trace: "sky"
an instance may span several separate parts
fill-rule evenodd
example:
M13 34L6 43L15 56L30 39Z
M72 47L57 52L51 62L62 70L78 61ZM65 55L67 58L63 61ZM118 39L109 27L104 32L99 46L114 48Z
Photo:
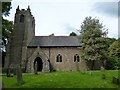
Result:
M12 10L11 8L9 17L5 17L8 19L12 21L14 21L14 17L18 4L20 9L27 9L28 5L29 5L33 16L35 17L35 35L38 36L46 36L50 35L54 33L55 36L67 36L72 32L74 32L78 34L79 36L79 30L82 23L85 18L89 16L99 19L102 24L105 25L105 28L108 29L108 37L114 38L118 38L118 0L80 0L23 0L12 0Z

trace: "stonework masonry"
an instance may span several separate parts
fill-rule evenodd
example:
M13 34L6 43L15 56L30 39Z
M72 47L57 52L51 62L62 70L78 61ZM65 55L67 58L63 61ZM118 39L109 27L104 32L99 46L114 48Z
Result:
M28 67L27 71L30 72L34 72L33 65L35 63L33 63L36 57L40 57L43 61L44 62L48 60L49 59L52 64L53 68L53 70L60 71L70 71L85 70L87 68L86 65L85 61L80 58L80 62L74 62L74 57L77 53L80 57L80 48L74 47L58 47L56 48L29 48L28 51L27 55L28 57L28 64L27 68ZM56 62L57 58L58 53L59 54L61 54L62 58L62 62Z

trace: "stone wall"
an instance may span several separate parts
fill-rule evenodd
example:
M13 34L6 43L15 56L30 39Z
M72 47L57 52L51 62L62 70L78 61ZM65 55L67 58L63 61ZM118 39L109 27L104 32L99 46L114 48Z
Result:
M46 71L49 71L49 67L48 65L49 65L47 60L49 59L51 63L54 70L59 71L70 71L85 70L87 68L86 65L85 61L80 58L80 62L74 62L74 55L77 54L80 56L80 48L74 47L57 47L55 48L38 48L40 49L36 48L28 48L28 52L27 54L28 58L28 62L27 65L28 63L27 71L30 72L34 72L33 65L33 63L36 57L40 57L44 63L48 63L47 64L47 66L46 66L48 70ZM58 54L60 54L62 57L62 62L56 62L56 59ZM44 69L43 72L45 71Z

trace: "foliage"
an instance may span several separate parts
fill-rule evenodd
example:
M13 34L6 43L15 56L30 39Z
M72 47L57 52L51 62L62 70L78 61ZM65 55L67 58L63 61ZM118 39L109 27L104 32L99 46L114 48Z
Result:
M119 68L119 66L120 58L114 57L109 57L109 58L106 63L106 67L104 67L108 70L118 70Z
M112 57L120 57L119 54L120 56L120 49L118 43L120 43L118 40L114 42L110 45L109 50L109 56Z
M3 18L9 16L10 13L9 12L11 8L11 2L2 2L2 16L1 14L2 18L2 41L1 39L3 47L1 48L0 48L2 51L2 62L3 62L4 62L6 53L5 54L5 50L8 38L9 38L11 33L13 30L13 22ZM4 64L4 63L1 63L3 64ZM5 65L1 65L3 66Z
M11 2L2 2L2 16L9 16L10 13L9 12L12 7L11 6Z
M8 78L7 79L4 75L2 78L3 82L5 86L3 87L8 88L117 88L117 85L111 83L112 81L112 77L114 76L118 76L118 71L116 70L109 70L107 71L108 70L104 71L105 75L106 75L106 79L104 81L102 78L102 73L104 72L98 71L91 71L91 74L89 73L90 71L86 71L84 74L80 72L62 72L46 73L39 73L38 75L32 74L27 74L27 73L23 75L24 81L25 81L24 85L20 85L22 86L16 84L16 76ZM89 82L93 81L92 82L92 83Z
M106 40L106 44L107 48L109 48L111 44L115 41L117 40L114 38L105 38Z
M80 35L80 41L82 44L82 49L81 51L82 57L84 60L91 61L93 62L92 66L93 66L94 65L94 61L97 60L102 60L102 62L107 59L107 55L106 51L107 49L106 44L106 40L105 38L107 34L107 31L102 24L103 23L100 23L98 19L90 17L86 17L81 26ZM93 67L91 67L91 68L92 69Z
M118 44L120 44L120 41L117 40L113 42L108 49L109 53L108 52L109 56L109 60L108 58L106 69L118 69L119 68L120 56L120 49Z
M9 16L10 13L9 12L11 8L11 2L2 2L2 16L1 14L2 18L2 43L3 47L1 48L0 48L2 51L2 62L6 61L5 60L5 54L6 56L5 50L8 39L9 38L11 33L13 30L13 22L3 18ZM3 64L5 63L1 63ZM5 65L1 65L3 66Z
M11 33L13 30L13 22L12 21L8 21L8 20L2 18L2 34L3 38L9 38Z
M3 16L7 17L5 16L9 16L10 13L9 12L12 7L11 6L11 2L2 2L2 38L5 45L7 43L4 42L6 38L8 39L9 38L11 33L13 29L13 22L3 18L5 17Z
M74 32L71 32L69 36L76 36L78 35Z

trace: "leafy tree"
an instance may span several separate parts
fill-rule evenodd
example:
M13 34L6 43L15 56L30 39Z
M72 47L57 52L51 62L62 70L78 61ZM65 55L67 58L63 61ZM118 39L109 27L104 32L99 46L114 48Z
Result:
M74 32L71 32L69 36L76 36L78 35Z
M4 19L4 15L5 17L9 16L10 12L9 14L11 7L12 9L11 5L11 2L2 2L2 35L3 39L8 38L9 38L11 31L12 33L13 27L13 22L8 20Z
M107 50L108 58L106 62L105 69L115 69L115 68L114 65L115 67L116 58L110 57L109 54L109 52L110 54L109 49L112 43L116 41L116 39L114 38L105 38L106 40L106 44Z
M114 42L110 45L109 50L109 56L112 57L119 57L120 53L119 51L120 49L118 45L118 42L119 44L120 42L119 43L118 40Z
M86 17L81 26L80 35L80 41L82 44L81 57L85 60L87 60L87 63L90 69L94 69L94 64L96 60L98 60L102 62L104 66L104 62L107 58L107 52L106 54L107 49L106 45L106 41L105 37L107 36L107 29L105 29L103 25L102 26L102 22L101 24L98 19L90 17Z
M11 2L2 2L2 15L1 13L2 19L2 40L1 38L2 43L2 47L0 48L2 51L2 64L5 64L4 63L4 61L6 53L5 50L8 38L9 38L11 33L13 29L13 22L5 19L3 18L9 16L10 13L9 12L11 8ZM3 66L5 65L3 65L1 65Z
M3 18L9 16L10 13L9 12L11 8L11 2L2 2L2 38L1 41L2 41L2 45L3 47L1 49L2 50L2 60L4 62L4 59L5 59L5 55L7 54L5 52L6 45L7 43L6 42L7 42L7 40L9 38L10 34L12 31L13 30L13 24L12 21L7 20ZM1 65L4 66L4 65ZM4 63L3 64L4 64Z
M119 67L120 55L120 49L118 44L120 44L120 41L118 40L117 40L113 42L108 49L109 53L108 52L109 56L109 59L108 59L106 68L109 69L118 69L119 68L118 65Z
M2 16L9 16L10 13L9 12L12 7L11 6L11 2L2 2Z
M106 38L105 37L106 41L107 45L106 43L107 48L109 48L111 44L115 41L117 40L114 38Z
M8 20L2 18L2 37L4 40L9 38L11 33L13 30L13 22L12 21L8 21ZM5 42L4 44L6 44Z
M10 12L9 14L11 7L12 9L11 4L11 2L2 2L2 37L3 45L6 45L6 38L7 40L10 36L11 31L12 33L13 27L13 22L3 18L9 16Z

